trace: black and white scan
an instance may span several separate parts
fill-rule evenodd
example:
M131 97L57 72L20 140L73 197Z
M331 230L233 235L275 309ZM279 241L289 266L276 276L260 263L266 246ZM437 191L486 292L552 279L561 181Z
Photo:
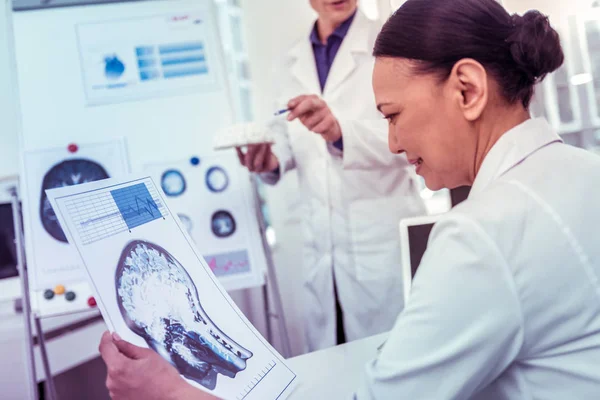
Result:
M55 239L60 242L67 243L66 236L61 228L55 213L48 199L45 190L50 189L87 183L109 178L109 175L103 166L96 162L88 159L79 158L66 160L56 164L48 170L43 179L41 187L40 206L40 219L46 232Z
M127 244L123 250L116 270L115 279L118 306L122 316L129 329L145 340L148 345L178 369L183 376L198 383L211 390L216 388L218 373L233 379L240 372L246 369L247 362L254 355L251 351L240 345L215 325L202 306L198 290L185 268L170 253L160 246L143 240L136 240Z

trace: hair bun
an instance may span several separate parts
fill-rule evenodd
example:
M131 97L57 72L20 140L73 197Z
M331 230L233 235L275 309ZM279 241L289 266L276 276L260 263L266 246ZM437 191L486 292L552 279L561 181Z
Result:
M511 16L514 29L513 34L509 37L507 41L510 45L510 52L519 69L523 71L529 81L533 83L542 79L549 73L553 72L561 66L564 60L559 34L551 27L548 17L542 14L538 11L532 10L521 16L515 13Z

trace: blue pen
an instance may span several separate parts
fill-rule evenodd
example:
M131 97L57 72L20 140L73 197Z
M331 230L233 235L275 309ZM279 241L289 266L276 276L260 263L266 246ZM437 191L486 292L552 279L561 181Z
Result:
M283 109L281 110L280 110L274 113L275 116L278 116L290 111L290 109Z

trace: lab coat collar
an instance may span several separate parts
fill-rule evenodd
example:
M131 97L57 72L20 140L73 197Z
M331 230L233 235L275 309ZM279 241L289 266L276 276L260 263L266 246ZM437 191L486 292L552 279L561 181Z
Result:
M368 53L372 50L369 45L369 28L370 20L359 10L357 12L337 54L333 64L325 86L325 91L332 90L341 84L356 67L356 63L352 53ZM287 54L292 75L304 86L308 93L321 93L320 85L311 42L306 38L314 28L312 24L306 36L290 49Z
M373 50L369 48L369 33L370 21L362 12L357 11L355 18L348 31L333 62L329 75L324 88L324 93L332 92L345 82L358 65L354 55L359 54L368 54Z
M541 148L551 143L558 142L562 142L562 139L556 134L554 130L544 118L537 118L528 120L506 132L493 146L486 156L475 179L469 195L471 197L483 191L494 181L527 158Z

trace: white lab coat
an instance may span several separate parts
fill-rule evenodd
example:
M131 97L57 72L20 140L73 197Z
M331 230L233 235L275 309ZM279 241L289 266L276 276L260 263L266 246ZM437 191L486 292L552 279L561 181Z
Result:
M600 158L593 154L564 144L544 119L528 121L506 133L493 147L483 162L468 199L445 216L434 226L427 250L415 277L410 297L378 359L367 365L365 383L358 394L357 399L498 400L600 400L600 246L597 232L600 225Z
M277 80L276 107L284 107L290 99L303 94L320 94L340 122L344 144L343 154L317 134L310 132L299 122L288 123L283 116L272 123L277 136L274 152L279 159L282 173L295 168L298 173L303 218L304 321L308 352L336 345L335 310L332 273L334 269L339 299L344 315L344 324L347 340L353 340L389 330L403 306L398 231L398 222L403 218L427 213L419 195L415 172L403 156L390 154L387 142L387 123L377 111L371 83L374 60L371 51L380 26L358 12L336 56L322 94L320 88L309 32L287 52L273 75ZM263 173L263 181L274 184L278 177Z

